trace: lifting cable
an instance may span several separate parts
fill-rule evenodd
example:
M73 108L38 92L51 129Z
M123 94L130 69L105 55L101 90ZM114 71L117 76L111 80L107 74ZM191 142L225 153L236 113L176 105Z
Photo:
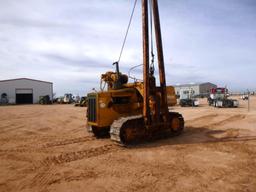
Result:
M150 6L150 36L151 40L150 38L151 48L151 57L150 72L152 76L154 73L155 68L154 67L154 55L155 57L154 53L154 49L153 38L153 21L152 17L153 19L152 12L152 8L153 10L152 5L152 0L149 1L150 3L149 2Z
M131 15L129 21L125 36L122 46L120 53L119 58L117 62L118 64L120 62L123 51L126 41L129 31L133 17L137 2L137 0L135 0L134 3L134 4Z
M149 2L150 8L150 33L151 53L151 57L150 72L152 76L154 73L155 68L154 65L154 56L155 58L154 51L153 34L153 24L152 5L152 0L150 0ZM131 24L134 14L137 2L137 0L135 0L134 3L133 10L132 8L132 13L131 13L128 25L124 39L121 49L118 61L114 63L119 63L121 59L123 53L124 47L126 43L127 38L130 28ZM137 67L139 66L134 66Z

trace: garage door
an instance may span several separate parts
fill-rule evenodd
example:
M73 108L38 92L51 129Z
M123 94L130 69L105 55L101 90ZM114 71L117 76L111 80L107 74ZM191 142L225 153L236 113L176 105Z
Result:
M33 90L31 89L16 89L16 104L33 104Z

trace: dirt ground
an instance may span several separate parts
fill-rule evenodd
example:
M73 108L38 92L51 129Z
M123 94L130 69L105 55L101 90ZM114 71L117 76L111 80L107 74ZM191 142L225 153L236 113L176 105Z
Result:
M233 191L256 191L256 97L251 97L251 112L247 111L246 101L239 100L241 106L237 109L220 109L207 106L206 101L201 101L202 105L197 108L187 107L189 108L173 107L172 110L181 112L185 119L185 131L181 136L139 145L131 148L124 148L107 139L98 140L87 133L85 128L86 122L85 113L86 109L67 105L54 105L44 106L38 105L8 106L0 107L0 191L32 191L159 191L175 191L179 192L198 191Z

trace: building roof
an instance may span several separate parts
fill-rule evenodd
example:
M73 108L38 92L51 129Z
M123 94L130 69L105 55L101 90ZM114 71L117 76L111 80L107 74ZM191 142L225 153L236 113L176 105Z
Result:
M33 79L27 78L18 78L14 79L10 79L4 80L0 80L0 82L12 81L23 80L27 80L40 82L54 84L51 82L45 81Z
M210 84L215 85L215 84L208 82L205 82L201 83L195 83L181 84L177 84L173 86L176 87L184 87L193 86L197 86L206 84Z

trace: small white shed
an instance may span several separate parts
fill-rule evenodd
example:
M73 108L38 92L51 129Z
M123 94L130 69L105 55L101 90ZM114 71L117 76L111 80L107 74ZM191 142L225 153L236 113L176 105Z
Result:
M38 103L39 101L40 96L50 95L49 96L52 101L53 95L53 83L51 82L44 81L26 78L17 78L19 79L0 80L0 101L6 101L11 104L29 104Z

